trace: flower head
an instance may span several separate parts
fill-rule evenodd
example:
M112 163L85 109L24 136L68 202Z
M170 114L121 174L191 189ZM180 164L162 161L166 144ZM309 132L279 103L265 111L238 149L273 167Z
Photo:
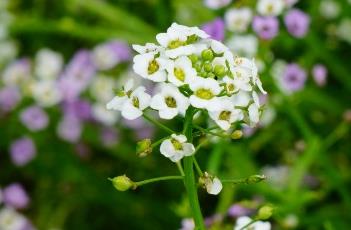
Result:
M23 166L30 162L35 156L36 154L36 149L34 143L31 139L27 137L23 137L14 141L11 145L10 150L11 158L13 163L18 166Z
M206 190L209 194L216 195L218 195L222 189L222 187L223 187L221 182L218 178L213 176L206 172L205 172L203 176L201 178L200 176L199 182Z
M239 8L235 9L235 8L228 10L225 15L225 20L228 30L235 32L245 32L247 29L252 19L252 12L250 8L243 7L245 8Z
M38 131L46 128L48 124L49 120L48 121L48 116L44 110L40 107L36 106L32 106L27 108L20 114L20 119L21 121L29 130L34 131Z
M163 141L160 147L160 150L161 154L168 158L172 161L174 162L178 162L180 160L185 156L189 156L193 154L195 150L193 144L187 142L186 143L187 139L184 135L180 135L172 134L170 139L167 139Z
M253 20L253 27L254 31L258 34L260 38L267 40L274 38L277 34L279 29L279 22L277 18L275 17L269 17L255 16Z
M266 16L276 16L280 14L283 10L285 5L283 0L259 0L257 4L257 10L259 14Z
M3 200L6 205L16 209L22 209L28 206L29 202L29 198L26 192L20 183L14 183L9 185L3 189Z
M284 22L286 26L289 33L295 37L300 38L304 37L308 31L310 22L310 19L308 15L302 11L298 9L292 9L285 15L284 20Z
M328 72L325 66L320 64L315 64L317 65L313 66L312 73L313 78L317 85L320 86L324 86L326 84L327 78L327 72Z
M307 77L306 73L299 65L295 64L288 64L285 68L283 75L281 78L280 84L283 90L287 92L294 92L299 90L303 88Z
M255 222L247 227L248 228L244 228L246 230L250 229L255 230L270 230L271 228L271 224L268 222L261 221L257 221ZM237 219L236 224L234 228L234 230L240 230L245 226L251 222L252 222L252 219L246 216L242 216Z
M225 29L225 25L224 21L220 18L216 18L216 19L203 25L202 28L206 33L210 35L211 38L216 40L221 41L224 39Z

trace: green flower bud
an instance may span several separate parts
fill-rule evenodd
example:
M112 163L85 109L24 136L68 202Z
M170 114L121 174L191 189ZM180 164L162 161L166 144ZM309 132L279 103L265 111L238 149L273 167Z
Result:
M274 208L270 205L268 205L261 207L258 211L257 218L261 220L266 220L270 218L272 216Z
M192 54L187 57L191 60L192 64L195 64L198 60L198 56L194 54Z
M152 149L151 144L152 144L150 139L146 139L142 140L138 142L137 143L136 151L138 156L141 157L145 157L151 154L152 153Z
M266 176L264 175L253 175L248 178L247 179L248 184L252 184L260 182L266 179Z
M201 54L202 58L205 60L211 61L214 57L214 54L212 50L210 49L205 49L207 50L203 50Z
M235 140L239 139L243 136L243 132L240 130L236 130L231 134L231 138Z
M204 70L207 72L211 72L213 68L211 63L207 62L204 64Z
M207 72L203 71L201 73L200 71L200 76L204 78L208 77L207 76Z
M200 62L196 62L198 63L195 63L194 67L198 73L199 72L200 72L202 68L202 64Z
M222 77L226 74L225 67L222 65L216 65L214 68L214 72L217 76Z
M133 189L135 189L136 186L134 182L129 179L126 175L121 175L123 176L118 176L111 179L113 186L119 191L126 191L132 188Z
M207 74L207 78L215 78L215 74L214 74L211 72Z

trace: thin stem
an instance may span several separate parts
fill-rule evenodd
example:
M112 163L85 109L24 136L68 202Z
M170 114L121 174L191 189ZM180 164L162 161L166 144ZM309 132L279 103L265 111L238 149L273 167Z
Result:
M202 128L201 126L195 125L194 124L194 128L198 129L199 130L204 133L211 134L211 135L220 137L224 138L228 138L229 136L227 135L213 132L208 129Z
M192 213L195 224L195 229L200 230L205 230L204 222L198 198L196 182L195 183L195 178L193 169L194 159L194 158L190 156L184 158L184 170L185 174L184 181L187 192L191 210L192 210ZM195 111L193 107L189 107L187 111L185 116L185 120L183 132L189 142L193 141L192 140L192 124L193 116Z
M195 157L196 156L191 156L193 157L193 161L198 174L199 174L200 177L204 176L203 175L203 173Z
M183 176L163 176L165 177L161 177L153 178L137 182L134 182L136 186L140 186L151 183L160 181L171 180L182 180L183 178Z
M181 161L177 161L179 162L176 162L176 164L181 175L184 176L185 175L184 172L183 168L181 164Z
M145 119L154 124L165 131L171 134L177 133L176 132L166 126L162 124L156 120L152 118L151 117L144 113L143 116Z
M258 220L253 220L251 221L247 224L240 228L239 230L243 230L257 221Z

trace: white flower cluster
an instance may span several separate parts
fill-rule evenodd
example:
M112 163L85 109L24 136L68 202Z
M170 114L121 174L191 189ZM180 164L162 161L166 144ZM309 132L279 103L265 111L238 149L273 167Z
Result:
M130 80L107 105L107 109L122 111L122 117L132 120L142 116L144 110L150 107L158 112L161 119L171 119L178 115L184 115L189 106L192 106L206 112L215 123L224 130L228 130L233 122L243 121L251 125L259 121L260 107L257 94L258 90L265 94L257 74L257 69L254 61L246 58L234 56L226 46L215 40L210 39L205 32L196 27L189 27L173 23L166 33L161 33L156 36L159 45L148 43L144 46L133 45L134 50L139 52L134 58L133 70L140 76L156 83L156 94L151 97L143 86L135 87Z

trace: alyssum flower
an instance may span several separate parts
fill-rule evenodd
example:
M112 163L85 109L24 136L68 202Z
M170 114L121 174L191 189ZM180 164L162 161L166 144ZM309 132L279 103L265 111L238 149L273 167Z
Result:
M133 183L133 189L145 184L162 180L183 179L186 188L189 195L195 223L197 229L204 229L203 221L200 210L197 204L196 185L193 169L194 164L199 178L199 184L210 194L218 194L222 188L222 182L218 177L203 173L195 157L200 148L206 141L199 143L195 149L193 138L202 134L238 139L242 136L240 130L234 130L235 134L223 133L240 124L254 125L259 122L261 110L258 98L258 93L266 94L262 87L254 60L235 56L231 52L228 47L218 41L212 39L203 31L196 27L189 27L173 23L166 33L160 33L155 37L159 44L149 43L143 45L133 45L133 49L138 53L133 60L133 70L137 75L154 83L154 94L147 92L145 86L135 86L131 80L126 84L106 106L107 109L121 111L123 117L133 120L141 116L167 132L169 136L153 143L149 138L138 143L147 143L147 148L140 149L140 144L138 150L144 156L149 156L155 147L159 145L161 154L176 163L181 174L180 176L167 176L150 179ZM149 116L146 112L151 109L157 111L160 118L169 120L179 116L184 117L179 119L184 122L182 131L175 131ZM207 129L193 124L195 114L211 118L218 125ZM132 187L125 188L118 176L112 179L117 190L127 190ZM233 182L232 179L225 182Z

